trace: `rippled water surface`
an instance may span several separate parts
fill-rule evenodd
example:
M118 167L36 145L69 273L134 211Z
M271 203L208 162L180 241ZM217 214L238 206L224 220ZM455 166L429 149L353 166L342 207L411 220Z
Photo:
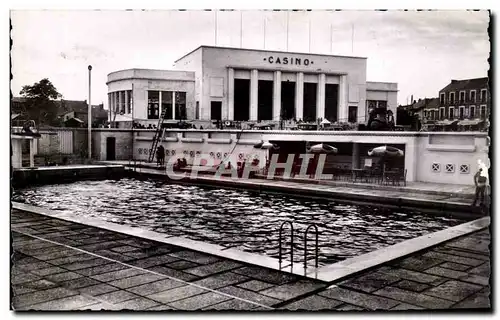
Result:
M238 190L218 189L187 185L168 184L151 180L122 179L118 181L82 181L77 183L39 186L16 191L13 200L54 210L66 211L78 216L89 216L112 222L179 236L278 258L278 228L283 221L292 221L295 228L294 261L302 261L304 253L303 234L309 224L317 224L319 231L319 259L321 265L332 263L465 222L464 220L422 214L416 211L400 210L374 206L340 204L333 201L310 200L275 194L260 194ZM287 228L284 232L284 253L289 252L290 242L289 232ZM310 233L309 250L312 256L315 237Z

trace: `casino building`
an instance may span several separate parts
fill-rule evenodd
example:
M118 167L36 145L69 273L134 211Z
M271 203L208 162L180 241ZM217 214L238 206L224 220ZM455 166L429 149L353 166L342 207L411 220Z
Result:
M117 123L119 127L129 127L133 121L146 125L156 124L162 112L166 113L166 119L180 119L210 122L214 120L245 122L278 122L282 120L292 120L315 121L319 118L335 122L363 123L367 121L369 109L378 107L392 110L396 115L397 99L397 83L368 82L366 78L367 58L273 51L206 46L201 46L176 61L173 70L128 69L110 73L107 80L110 111L110 119Z

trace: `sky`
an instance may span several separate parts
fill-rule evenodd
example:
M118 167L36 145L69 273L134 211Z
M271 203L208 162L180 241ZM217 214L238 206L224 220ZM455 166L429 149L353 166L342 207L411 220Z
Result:
M213 45L259 49L367 57L367 81L398 82L398 104L407 104L412 94L414 99L438 96L438 92L453 79L486 77L489 69L490 46L488 33L489 15L488 11L309 11L288 12L288 42L287 39L287 12L281 11L206 11L195 10L181 11L166 10L134 11L46 10L13 10L11 14L13 48L11 52L13 78L10 89L17 97L23 85L30 85L44 78L50 79L65 100L88 100L88 64L92 65L92 104L104 103L107 107L107 74L118 70L132 68L171 69L175 60L201 45Z

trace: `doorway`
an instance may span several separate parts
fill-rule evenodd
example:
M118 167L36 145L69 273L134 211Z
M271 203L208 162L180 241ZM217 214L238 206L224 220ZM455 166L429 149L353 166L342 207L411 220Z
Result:
M106 159L107 161L111 161L116 160L116 156L115 152L116 148L116 138L114 137L107 137L106 140Z
M222 120L222 102L220 101L211 101L211 120Z

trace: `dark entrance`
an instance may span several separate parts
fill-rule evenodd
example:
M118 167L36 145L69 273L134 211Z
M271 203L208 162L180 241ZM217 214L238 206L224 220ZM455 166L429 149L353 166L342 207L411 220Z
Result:
M239 121L249 121L250 96L250 80L246 79L234 79L234 120Z
M211 101L211 120L222 120L222 102L218 101Z
M317 84L315 83L304 83L303 109L303 120L306 121L316 121L316 104Z
M263 80L258 80L258 120L280 120L278 119L272 119L273 99L273 81Z
M286 81L282 81L281 86L281 100L282 104L281 111L281 119L286 120L292 120L295 116L295 82Z
M325 118L330 121L332 122L336 122L337 120L338 108L338 85L336 84L326 84L325 93Z
M107 137L106 140L106 160L110 161L115 160L116 160L116 156L115 152L116 148L116 138L114 137Z

